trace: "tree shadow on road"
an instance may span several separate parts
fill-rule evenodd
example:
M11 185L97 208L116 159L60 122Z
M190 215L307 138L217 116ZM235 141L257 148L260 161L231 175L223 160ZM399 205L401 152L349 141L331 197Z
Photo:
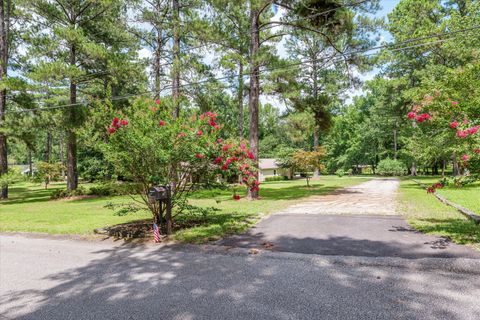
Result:
M19 319L236 319L452 319L480 318L480 310L475 306L478 298L471 287L465 289L464 284L470 276L423 273L412 274L411 270L356 267L345 267L317 262L313 259L298 259L268 258L261 255L244 255L207 253L179 248L159 248L126 244L122 246L97 251L92 254L93 258L85 265L72 268L59 273L50 273L46 270L40 270L46 275L40 280L47 285L44 289L35 288L39 281L33 281L29 290L10 288L0 298L4 316ZM464 299L459 299L459 293L464 294Z

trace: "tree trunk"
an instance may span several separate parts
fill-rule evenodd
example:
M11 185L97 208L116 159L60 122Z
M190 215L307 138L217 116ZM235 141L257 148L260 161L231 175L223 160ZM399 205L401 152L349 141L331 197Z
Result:
M460 169L457 158L455 151L452 156L453 172L453 176L457 176L460 175Z
M315 151L318 150L319 144L319 126L317 125L314 126L313 137L313 148ZM313 177L318 177L320 176L320 172L318 168L315 168L313 175Z
M446 164L446 160L444 158L442 161L442 177L445 177Z
M7 72L9 48L8 47L9 41L8 36L9 38L10 18L11 4L10 0L0 0L0 77L0 81L4 81L7 76ZM0 176L8 172L8 160L7 137L4 132L0 132ZM6 104L6 97L7 91L4 89L0 91L0 127L4 127ZM0 192L0 199L8 199L8 186L3 186Z
M243 103L244 83L243 75L244 77L243 63L241 62L239 63L238 82L238 90L237 94L238 104L238 130L239 138L243 140L244 134L244 107Z
M313 75L313 91L314 101L318 102L317 101L319 88L318 90L317 65L317 55L316 55L312 57L313 63L312 67ZM319 136L320 132L319 121L322 120L317 117L319 116L315 116L314 122L315 122L313 133L313 147L314 151L317 151L319 146ZM313 177L319 177L320 173L318 168L315 168L313 175ZM321 106L316 106L317 109ZM317 115L317 112L313 113Z
M256 167L258 168L259 160L259 103L260 85L259 72L258 53L260 45L259 32L259 11L250 0L250 19L251 23L250 28L251 33L250 54L250 81L249 104L249 135L250 151L254 154ZM248 197L250 199L258 199L259 195L257 190L249 190ZM257 171L255 177L258 181L259 177Z
M50 130L47 133L45 148L44 159L45 162L49 163L51 160L52 141L52 134Z
M67 190L69 191L76 190L78 186L77 161L77 141L76 134L73 128L76 123L76 115L75 108L70 108L69 113L69 122L70 127L67 131ZM70 81L70 104L77 104L77 86L73 78ZM70 46L70 65L75 65L76 61L76 49L74 45Z
M173 116L175 119L179 117L180 111L180 103L179 99L180 95L179 89L180 91L180 34L179 30L180 26L180 11L179 0L172 0L173 26L173 55L172 78L172 98L174 110L173 111Z
M28 156L29 172L29 176L32 177L33 177L33 166L32 155L32 151L29 147L28 149Z
M394 160L397 160L397 153L398 149L397 144L397 130L395 127L393 130L393 134L394 150Z
M59 139L59 158L61 165L61 177L63 182L65 178L65 169L64 164L65 166L64 155L64 139L63 132L60 132Z
M155 25L157 35L156 38L156 46L154 54L154 63L153 67L155 87L155 96L158 100L160 98L161 90L161 81L162 71L161 60L163 49L163 41L162 37L163 33L163 29L161 23ZM162 10L161 3L157 1L155 9L159 15Z
M417 168L415 160L412 164L411 171L411 176L417 176Z

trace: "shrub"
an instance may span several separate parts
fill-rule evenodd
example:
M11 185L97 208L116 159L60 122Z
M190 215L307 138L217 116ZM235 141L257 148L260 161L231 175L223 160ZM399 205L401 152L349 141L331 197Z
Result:
M53 192L52 193L50 197L52 199L59 199L72 197L76 196L80 196L87 195L88 193L87 189L83 186L79 186L76 190L68 191L65 189L58 189Z
M334 173L339 177L343 177L345 175L345 171L343 169L339 169Z
M106 182L90 187L88 194L92 195L103 196L118 196L123 195L138 194L141 190L141 186L137 184L129 183Z
M284 176L275 176L271 177L266 177L265 180L266 182L283 181L288 180L288 177Z
M378 163L377 170L376 169L377 174L384 176L401 176L405 174L406 168L405 164L401 161L388 158L382 160Z

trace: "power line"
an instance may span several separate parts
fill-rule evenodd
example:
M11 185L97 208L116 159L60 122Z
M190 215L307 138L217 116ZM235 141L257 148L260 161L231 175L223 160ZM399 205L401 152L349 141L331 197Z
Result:
M366 52L382 49L388 49L393 52L441 43L449 40L449 37L429 42L420 43L405 47L395 48L401 45L410 43L415 41L424 40L441 36L449 36L457 34L461 32L471 31L480 28L480 26L471 27L446 33L438 34L416 38L412 38L398 43L382 45L369 48L341 54L337 53L328 57L324 57L320 59L314 59L301 61L283 66L262 69L260 72L280 70L284 70L310 63L327 61L328 63L332 63L344 60L348 57L352 57L358 54L362 54ZM17 113L37 111L42 111L84 105L84 103L78 103L74 104L68 104L49 107L26 109L4 112L7 113ZM231 75L207 79L195 82L185 83L179 86L180 88L207 83L214 81L220 81L238 77L238 74ZM155 91L151 90L140 93L114 97L109 100L115 101L143 95L146 94L155 93ZM172 89L172 86L166 86L159 91L163 92ZM377 54L377 52L373 53L361 56L369 56ZM250 76L247 73L244 77Z

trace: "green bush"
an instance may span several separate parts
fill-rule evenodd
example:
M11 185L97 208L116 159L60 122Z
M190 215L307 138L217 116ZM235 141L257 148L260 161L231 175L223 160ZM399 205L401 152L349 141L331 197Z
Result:
M387 158L382 160L378 163L376 173L383 176L400 176L404 175L406 171L406 167L404 163L398 160L390 159L391 158Z
M52 198L50 199L59 199L77 196L81 196L89 194L86 188L82 186L79 186L76 190L68 191L64 189L58 189L53 192L52 193L50 197Z
M139 193L139 187L137 184L129 183L124 183L106 182L91 187L88 194L92 195L103 196L109 196L126 195Z
M345 171L343 169L340 169L336 170L335 174L339 177L343 177L345 175Z
M265 182L281 181L288 180L288 177L284 176L275 176L271 177L267 177L265 178Z

